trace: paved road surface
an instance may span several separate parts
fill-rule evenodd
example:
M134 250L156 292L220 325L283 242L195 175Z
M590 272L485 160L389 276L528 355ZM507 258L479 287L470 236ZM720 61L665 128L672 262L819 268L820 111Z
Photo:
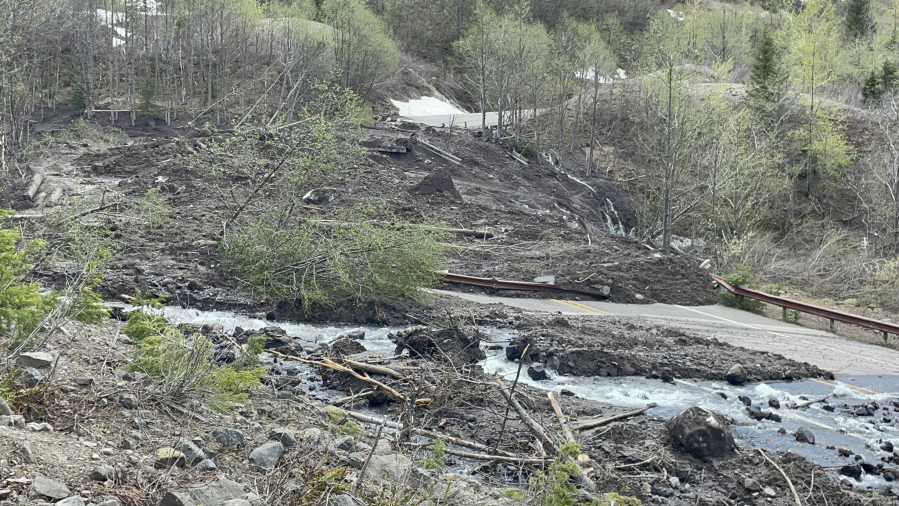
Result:
M879 376L895 376L865 383L880 383L876 391L899 391L899 351L848 339L826 332L806 328L719 305L692 307L662 304L640 305L618 304L606 302L508 298L461 292L439 291L441 293L480 303L499 303L533 312L558 312L566 315L603 316L639 316L652 319L687 330L708 335L737 346L755 350L772 352L797 361L807 362L834 373L838 377L857 376L875 378Z
M479 129L482 124L482 117L481 113L466 113L468 114L442 115L416 116L401 117L402 119L413 122L435 127L448 127L452 124L454 128L462 128ZM486 122L488 126L496 126L498 122L498 112L488 112L486 116Z

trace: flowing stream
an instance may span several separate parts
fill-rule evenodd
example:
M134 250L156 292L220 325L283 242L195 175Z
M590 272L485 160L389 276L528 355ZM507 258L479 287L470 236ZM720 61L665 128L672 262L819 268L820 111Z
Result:
M647 413L669 418L690 407L697 406L723 415L735 421L734 428L738 445L745 449L761 448L767 451L790 451L824 467L835 469L852 462L851 458L841 457L827 446L848 449L875 465L888 453L879 448L882 441L893 441L899 446L899 428L888 409L879 410L874 417L857 417L841 409L842 405L855 406L872 400L886 406L897 394L877 394L862 385L875 385L889 380L868 377L838 378L836 384L814 380L762 383L738 386L716 381L676 380L674 384L640 377L619 377L609 378L561 376L549 371L549 379L535 382L523 371L519 381L541 390L559 392L564 389L583 398L614 405L639 408L651 403L658 405ZM363 330L366 336L360 342L369 351L386 356L393 356L395 346L388 337L400 327L343 327L266 321L228 312L203 311L166 306L161 313L172 323L208 324L221 325L226 332L233 332L235 328L256 329L273 326L282 328L306 347L327 344L348 330ZM483 344L488 357L481 364L486 373L498 375L508 381L514 380L519 365L506 360L504 346L518 334L516 330L481 327L487 339ZM756 404L783 417L781 422L751 420L738 398L742 395L748 397ZM801 410L786 408L788 403L800 403L807 399L817 399L828 395L835 412L825 411L820 403ZM791 434L801 427L811 428L816 437L816 444L799 443ZM855 486L867 487L884 485L883 478L865 475ZM324 399L342 396L339 392L319 391L315 397ZM296 363L296 374L314 375L309 367ZM769 399L777 399L783 407L776 410L768 407ZM891 385L883 384L878 391L887 391ZM788 432L785 436L777 431L782 427Z

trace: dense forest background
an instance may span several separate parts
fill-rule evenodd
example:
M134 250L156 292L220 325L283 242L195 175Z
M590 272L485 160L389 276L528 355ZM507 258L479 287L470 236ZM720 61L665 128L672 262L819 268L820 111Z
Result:
M325 88L348 89L367 106L367 121L390 110L390 99L435 92L471 111L499 111L502 124L485 138L510 141L518 151L543 163L557 163L559 151L580 151L586 163L566 170L603 171L621 182L632 197L640 222L630 235L663 249L689 249L711 259L717 272L749 270L760 279L797 286L822 297L859 297L892 307L899 282L899 105L895 94L899 76L899 0L711 1L662 2L655 0L309 0L0 0L0 132L3 172L12 170L39 147L31 125L56 109L84 111L87 116L140 122L276 125L300 121Z

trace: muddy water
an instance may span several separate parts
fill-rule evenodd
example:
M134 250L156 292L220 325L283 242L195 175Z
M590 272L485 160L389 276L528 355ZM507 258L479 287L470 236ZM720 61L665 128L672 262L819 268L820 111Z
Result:
M537 389L559 392L564 389L584 398L610 404L638 408L650 403L658 404L649 414L669 418L690 407L697 406L719 413L733 420L737 441L744 450L758 448L768 451L790 451L822 466L835 469L852 462L852 458L840 457L836 450L827 450L828 446L848 449L875 465L888 454L880 449L880 441L892 441L899 446L899 430L895 420L885 420L899 414L881 410L873 417L855 417L850 408L872 400L884 405L899 395L899 381L888 378L841 378L835 383L810 380L785 383L763 383L736 387L725 382L680 380L672 384L640 377L605 378L560 376L549 370L550 379L534 382L524 372L519 380ZM386 327L342 327L265 321L229 312L200 311L167 306L161 313L172 323L218 324L231 333L237 327L250 330L277 325L309 347L328 343L344 331L360 328L366 332L361 344L369 351L391 357L396 347L387 336L401 329ZM498 375L509 381L514 379L518 365L506 360L504 346L518 334L515 330L481 327L488 340L484 344L487 357L481 364L486 373ZM736 398L741 395L748 396L757 405L782 417L782 422L756 421L747 416L744 405ZM830 401L836 408L833 413L824 410L821 403L802 410L787 409L787 403L797 403L830 395ZM799 443L790 435L801 427L811 428L816 437L816 445ZM860 486L879 486L885 484L880 477L865 476ZM776 410L768 407L768 399L777 399L783 407ZM310 368L297 364L296 371L311 375ZM786 435L778 434L781 427L787 431ZM324 395L340 393L319 391Z

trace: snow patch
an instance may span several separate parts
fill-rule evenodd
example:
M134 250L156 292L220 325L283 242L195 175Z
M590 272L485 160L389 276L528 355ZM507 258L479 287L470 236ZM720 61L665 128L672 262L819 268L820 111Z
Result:
M399 111L399 115L406 117L447 115L466 114L465 111L446 101L435 97L423 97L419 99L403 102L395 100L390 101Z

